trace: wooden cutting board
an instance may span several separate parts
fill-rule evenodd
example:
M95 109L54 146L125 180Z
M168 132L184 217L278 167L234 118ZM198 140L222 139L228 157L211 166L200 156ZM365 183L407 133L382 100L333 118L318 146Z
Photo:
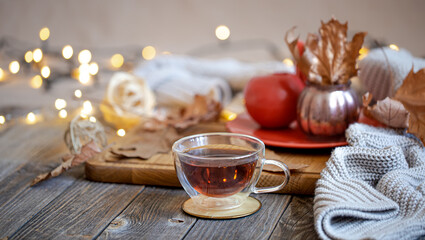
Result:
M105 155L108 151L104 151L95 158L88 161L85 165L85 169L86 177L90 180L104 182L137 184L176 187L181 187L175 172L173 159L171 153L157 154L147 160L129 159L112 162L105 161ZM299 169L291 169L291 176L288 185L278 193L301 194L314 194L315 184L320 177L320 173L324 167L330 155L330 149L293 149L271 148L278 156L279 160L285 163L290 167ZM224 123L216 124L200 124L186 131L185 135L189 135L206 132L222 132L226 131ZM257 186L271 186L280 184L283 179L282 174L278 172L263 171ZM303 169L298 167L304 165Z

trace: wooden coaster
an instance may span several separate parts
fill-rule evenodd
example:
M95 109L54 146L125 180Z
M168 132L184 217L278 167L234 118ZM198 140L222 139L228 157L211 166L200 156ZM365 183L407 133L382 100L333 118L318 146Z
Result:
M201 209L195 205L192 199L189 199L183 203L182 207L183 211L190 215L201 218L216 219L231 219L243 217L250 215L256 212L260 209L262 205L260 201L252 197L248 197L246 201L240 206L236 208L227 210L215 210Z

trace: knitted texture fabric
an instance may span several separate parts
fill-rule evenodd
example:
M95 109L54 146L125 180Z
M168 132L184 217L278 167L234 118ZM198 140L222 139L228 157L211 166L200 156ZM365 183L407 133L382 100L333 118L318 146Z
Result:
M317 183L314 201L315 228L321 239L413 239L425 237L425 151L422 143L412 136L397 130L379 128L357 123L352 125L346 130L346 135L349 146L336 148L333 152Z
M416 58L410 54L407 50L403 49L396 51L389 48L378 48L370 51L365 58L364 58L358 63L360 71L359 72L359 79L364 86L365 90L370 92L376 100L381 100L388 96L394 96L395 92L401 85L404 79L412 68L413 67L415 72L424 67L425 67L425 59Z

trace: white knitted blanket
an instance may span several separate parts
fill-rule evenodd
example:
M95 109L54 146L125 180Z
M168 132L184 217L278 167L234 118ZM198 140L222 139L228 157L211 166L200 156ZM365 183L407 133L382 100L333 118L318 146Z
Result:
M392 129L379 128L357 123L351 125L346 132L347 140L350 146L337 148L333 152L317 183L315 192L314 205L315 224L316 230L322 239L413 239L425 237L425 147L414 137Z

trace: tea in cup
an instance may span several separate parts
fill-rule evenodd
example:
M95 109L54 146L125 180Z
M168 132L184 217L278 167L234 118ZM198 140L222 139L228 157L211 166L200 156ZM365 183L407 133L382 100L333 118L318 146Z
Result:
M237 208L247 199L250 193L263 193L277 191L281 189L288 183L290 174L287 166L278 161L264 159L265 147L263 142L257 138L246 135L230 133L206 133L185 137L175 142L172 149L173 151L176 171L180 182L185 190L192 199L197 207L212 210L223 210ZM283 182L279 186L256 188L264 164L270 164L281 168L285 177Z

